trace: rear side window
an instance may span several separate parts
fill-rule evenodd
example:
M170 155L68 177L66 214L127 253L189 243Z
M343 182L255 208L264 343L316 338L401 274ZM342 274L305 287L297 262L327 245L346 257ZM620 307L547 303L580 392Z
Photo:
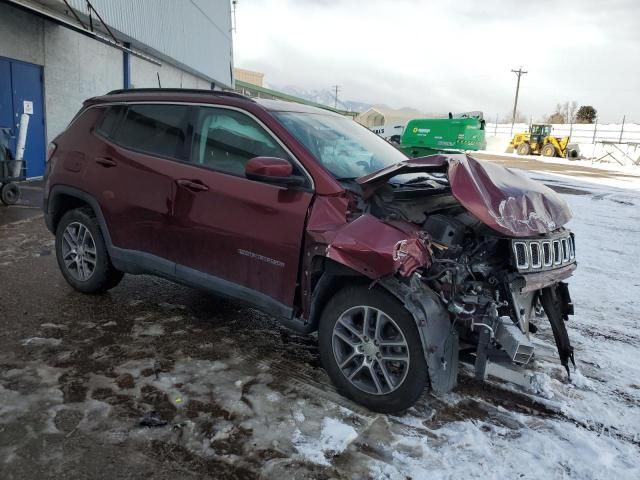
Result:
M97 128L97 131L101 134L109 138L111 137L123 114L126 109L121 105L114 106L108 107L106 112L102 118L101 122Z
M144 104L146 105L130 105L127 109L124 118L120 123L111 136L115 142L127 148L160 156L184 159L185 131L188 118L189 107L180 105ZM104 121L108 121L106 116Z

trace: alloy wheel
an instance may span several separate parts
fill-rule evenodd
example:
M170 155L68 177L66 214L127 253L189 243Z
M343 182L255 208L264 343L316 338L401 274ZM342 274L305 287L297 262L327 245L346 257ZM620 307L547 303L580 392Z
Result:
M63 232L62 247L62 256L65 267L70 274L77 280L82 281L86 281L91 278L96 268L97 254L95 242L88 228L84 225L78 222L73 222L68 225Z
M393 319L380 310L369 306L355 306L342 313L333 327L332 342L333 354L339 368L347 380L357 388L369 394L378 395L388 394L396 390L404 382L410 367L409 347L402 331Z

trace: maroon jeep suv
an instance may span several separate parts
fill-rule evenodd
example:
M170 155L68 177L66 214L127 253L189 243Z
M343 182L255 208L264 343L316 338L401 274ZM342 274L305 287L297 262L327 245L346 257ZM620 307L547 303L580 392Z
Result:
M254 100L228 92L167 89L120 90L88 100L66 130L49 146L44 205L46 224L56 237L56 253L61 272L70 285L81 292L98 293L117 286L125 273L156 275L213 292L266 311L288 327L304 334L317 331L321 360L333 382L344 395L378 412L402 411L416 402L427 387L439 394L456 386L460 361L472 364L477 378L496 377L526 385L529 381L535 323L546 316L552 327L561 362L566 368L573 355L565 324L573 310L566 280L576 268L574 235L563 226L572 217L568 206L554 191L514 171L458 153L410 159L387 142L350 119L325 110L281 101Z

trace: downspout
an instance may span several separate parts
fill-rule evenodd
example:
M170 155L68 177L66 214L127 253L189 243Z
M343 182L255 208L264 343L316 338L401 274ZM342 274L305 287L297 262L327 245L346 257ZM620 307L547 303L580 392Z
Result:
M123 88L127 89L131 88L131 67L130 54L128 50L123 50ZM132 45L128 42L124 42L124 48L130 49Z

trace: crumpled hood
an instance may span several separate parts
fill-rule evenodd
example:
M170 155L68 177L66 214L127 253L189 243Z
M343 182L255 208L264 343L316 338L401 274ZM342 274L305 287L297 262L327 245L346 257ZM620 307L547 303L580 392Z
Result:
M452 194L463 206L485 224L497 232L510 237L527 237L550 233L568 222L572 216L569 206L558 194L543 184L533 180L511 169L486 161L480 161L464 154L439 155L441 154L407 160L382 169L369 175L357 179L357 183L365 187L374 188L397 175L418 172L447 172Z

